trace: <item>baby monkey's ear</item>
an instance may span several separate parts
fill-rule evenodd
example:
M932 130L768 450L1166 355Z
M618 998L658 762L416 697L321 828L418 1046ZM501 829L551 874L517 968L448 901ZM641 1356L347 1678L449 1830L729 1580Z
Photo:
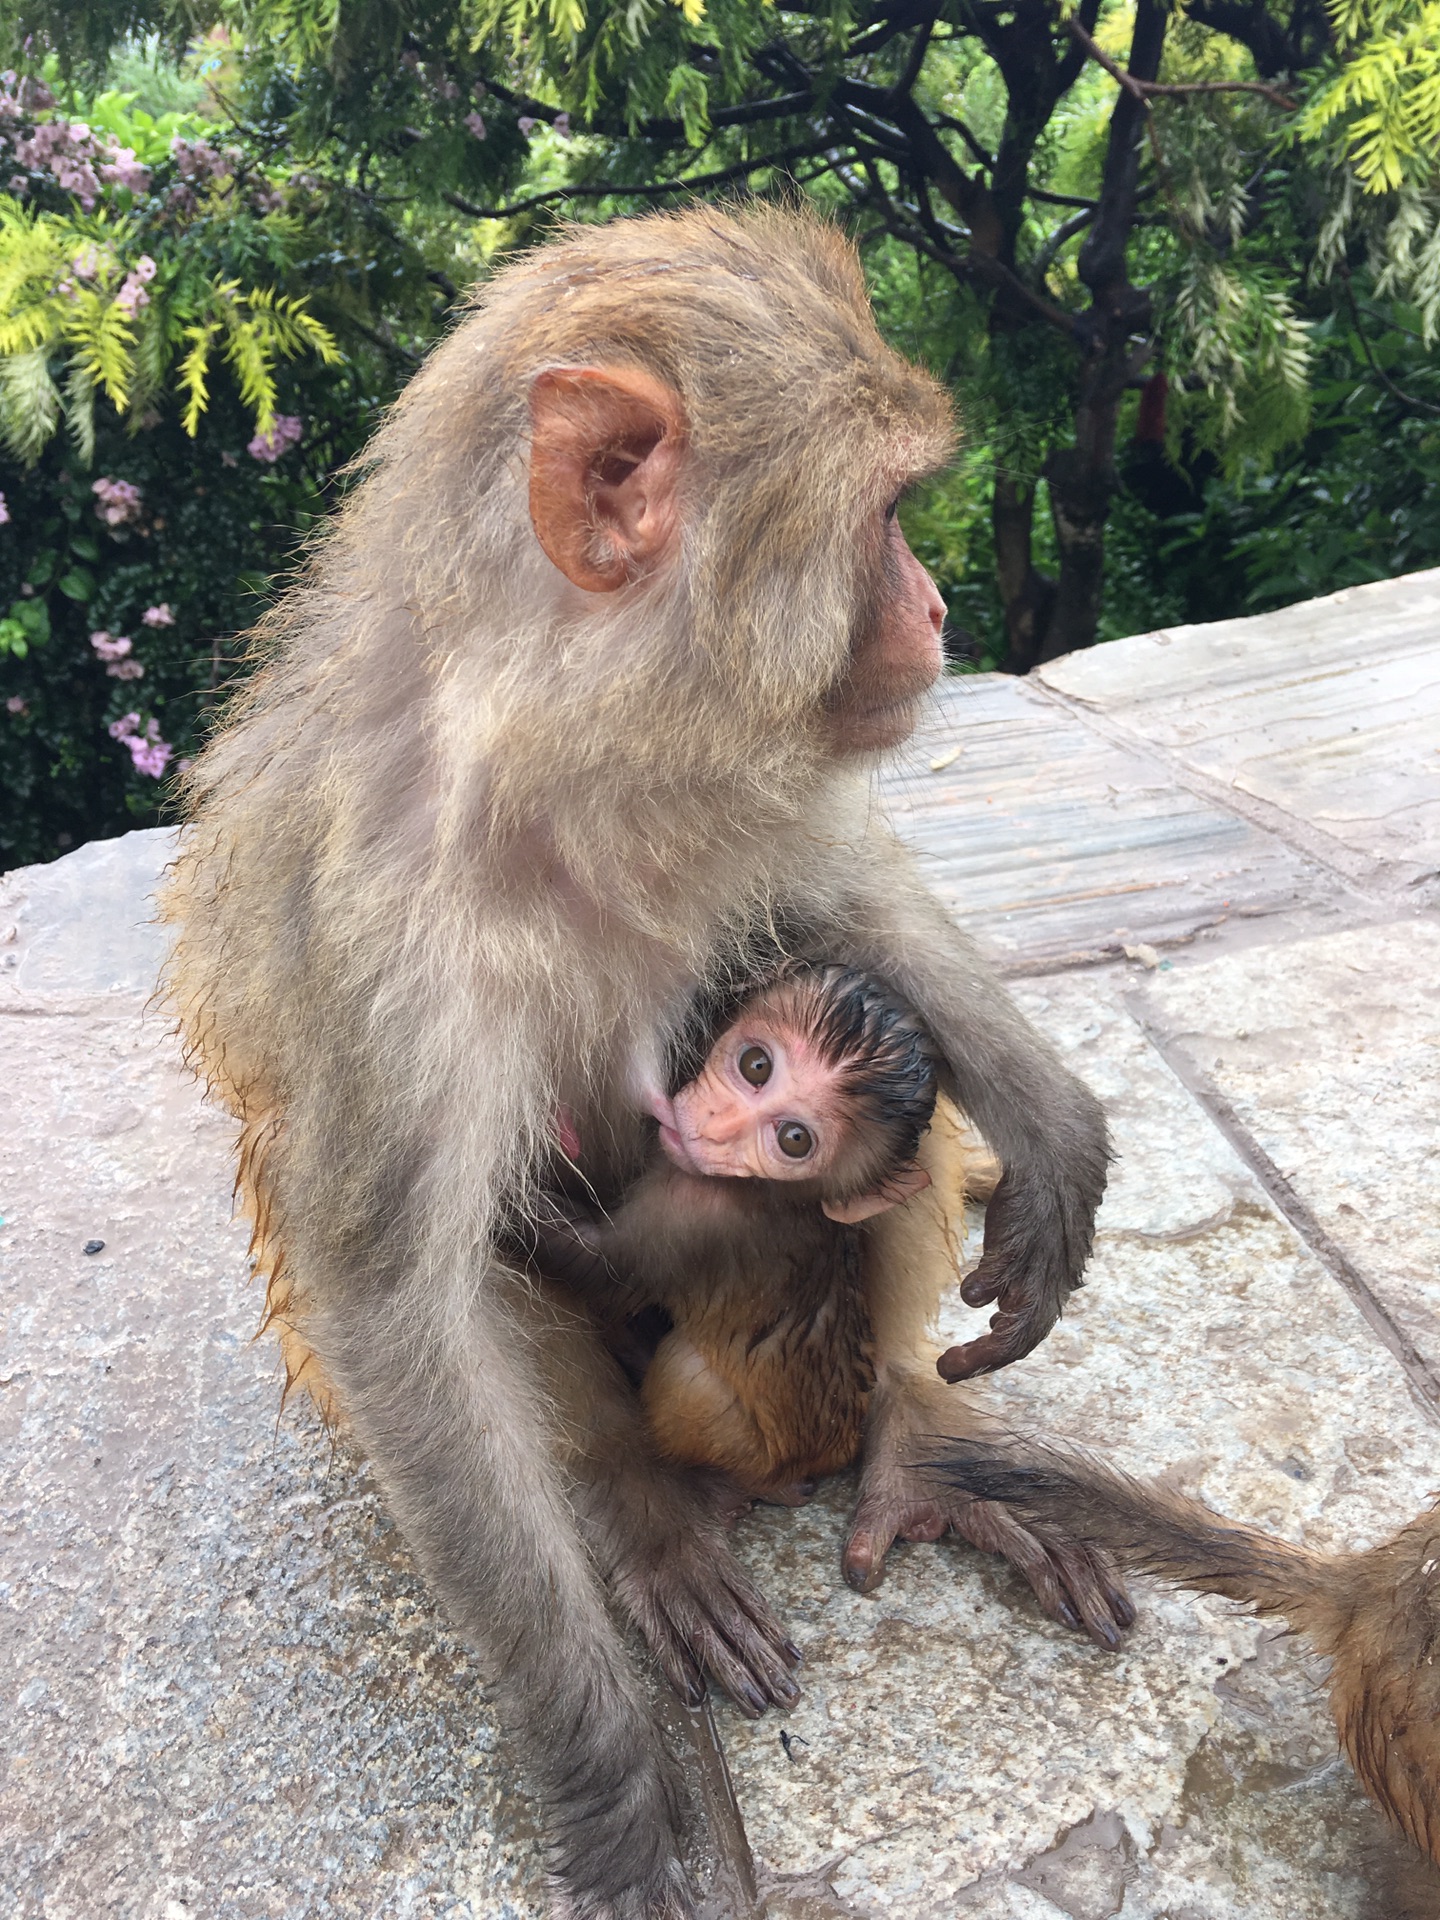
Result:
M906 1202L931 1185L931 1175L919 1166L911 1165L897 1170L888 1176L883 1187L843 1202L822 1202L822 1210L829 1218L843 1224L857 1224Z

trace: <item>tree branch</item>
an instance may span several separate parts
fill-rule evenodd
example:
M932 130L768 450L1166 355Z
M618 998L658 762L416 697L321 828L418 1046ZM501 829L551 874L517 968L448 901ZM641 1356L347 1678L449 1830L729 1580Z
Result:
M1226 82L1164 83L1138 78L1124 69L1103 50L1075 15L1066 22L1068 30L1085 52L1126 91L1145 106L1151 98L1227 93L1258 94L1283 110L1293 112L1297 103L1277 89L1262 83Z
M1043 285L1049 270L1063 245L1089 225L1096 215L1099 208L1092 206L1074 215L1054 230L1038 251L1031 269L1036 279Z
M1341 277L1356 334L1366 361L1372 373L1384 390L1393 398L1408 408L1433 417L1440 417L1440 407L1402 390L1378 363L1364 329L1359 308L1348 271L1342 268Z
M892 95L897 101L908 96L916 83L936 24L936 14L932 11L929 16L920 23L920 28L901 73L891 89Z
M773 99L743 102L713 111L709 117L711 128L745 127L775 120L796 117L815 105L812 92L793 92ZM640 138L658 141L683 142L687 132L680 120L654 119L641 122L634 130L623 124L598 121L585 123L584 130L615 140ZM530 98L494 80L484 82L486 89L507 104L516 107L523 115L552 125L564 109Z
M618 197L659 197L668 194L698 191L825 152L827 143L813 141L705 174L659 182L635 183L577 183L544 192L506 207L488 208L475 205L456 193L446 191L442 196L446 203L473 219L508 220L567 200Z

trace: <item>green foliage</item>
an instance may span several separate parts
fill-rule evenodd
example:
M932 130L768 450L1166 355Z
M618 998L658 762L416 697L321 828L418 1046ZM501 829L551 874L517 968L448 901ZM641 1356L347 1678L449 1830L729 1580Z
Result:
M1105 316L1087 272L1120 88L1093 59L1030 126L1035 83L1075 51L1057 10L943 4L923 46L900 0L556 0L168 0L0 0L0 35L49 34L48 86L89 130L90 154L28 167L24 193L0 191L0 473L12 519L0 529L0 823L0 860L41 857L73 838L156 817L169 767L190 750L233 663L260 586L334 494L332 475L495 251L533 244L561 217L601 219L686 197L657 188L809 194L857 233L884 332L953 388L963 435L957 468L903 506L908 536L991 664L1006 649L989 507L998 477L1035 500L1031 568L1054 575L1059 554L1046 488L1079 440ZM1440 559L1435 384L1425 349L1440 329L1440 0L1326 0L1331 14L1259 0L1218 31L1171 10L1160 80L1173 87L1236 88L1281 72L1285 96L1206 90L1154 97L1139 135L1140 185L1117 271L1134 303L1134 332L1108 336L1122 404L1102 637L1176 620L1216 617ZM973 272L974 189L1000 203L1000 148L1010 169L1002 275ZM1170 381L1166 444L1130 445L1136 388L1159 370ZM1095 37L1120 66L1130 61L1134 8L1103 0ZM61 113L35 98L0 122L7 147ZM1260 25L1282 37L1311 21L1289 57L1259 65ZM173 608L176 625L143 626L145 606Z
M1331 145L1344 158L1367 193L1381 194L1433 182L1440 150L1440 0L1327 0L1336 35L1336 56L1308 98L1295 127L1298 139Z
M193 437L208 399L208 380L217 356L229 363L258 435L276 425L276 365L309 352L330 366L340 359L333 335L310 311L307 296L244 281L224 268L237 253L280 274L292 265L300 228L265 175L243 171L244 156L211 147L205 125L193 116L171 113L156 120L111 91L94 101L78 138L68 117L12 96L10 146L28 170L11 178L15 191L0 194L0 437L17 458L33 464L63 415L82 459L94 458L96 399L103 397L120 417L138 419L156 405L171 374L184 398L182 425Z
M0 459L0 486L9 518L0 535L0 868L50 857L83 840L161 821L171 775L200 742L219 701L243 664L243 634L293 560L296 539L329 509L334 471L359 449L388 388L369 386L357 366L330 371L309 365L291 370L282 398L305 422L303 439L272 461L246 451L253 421L228 375L218 385L194 436L185 433L175 411L134 433L105 405L97 409L96 466L83 468L61 438L52 439L28 470ZM123 726L128 713L171 751L148 773L110 728ZM97 482L135 490L111 524Z

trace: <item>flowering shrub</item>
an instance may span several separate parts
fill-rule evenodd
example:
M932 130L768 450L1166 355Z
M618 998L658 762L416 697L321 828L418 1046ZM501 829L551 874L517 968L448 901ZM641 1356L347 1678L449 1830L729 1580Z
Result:
M111 738L123 743L130 753L133 765L139 773L151 779L158 779L165 771L173 752L172 746L161 738L158 721L153 718L142 724L139 713L130 711L108 725L107 730Z
M310 311L308 281L286 281L313 242L304 222L311 187L275 176L196 113L149 116L114 94L63 111L42 83L0 73L0 870L161 817L170 775L187 761L244 653L238 635L259 615L270 575L288 560L295 538L323 511L332 473L360 448L373 409L390 396L371 359L342 363L329 331Z
M92 483L92 492L98 497L97 514L108 526L115 527L127 524L138 517L141 501L139 490L131 483L102 477Z
M244 281L226 257L235 242L248 263L259 257L283 272L300 231L280 187L238 147L214 146L196 115L151 116L127 109L120 96L102 94L94 107L103 129L59 110L43 81L0 76L0 341L0 438L22 462L32 462L64 419L84 458L93 454L97 398L136 421L153 410L171 376L183 397L182 424L193 436L207 404L216 360L227 365L253 418L254 437L265 442L277 431L277 364L306 354L337 365L338 348L303 296Z

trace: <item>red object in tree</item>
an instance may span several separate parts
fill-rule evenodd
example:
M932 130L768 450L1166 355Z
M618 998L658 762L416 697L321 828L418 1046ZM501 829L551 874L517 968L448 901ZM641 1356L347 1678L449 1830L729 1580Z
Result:
M1168 379L1163 371L1150 376L1143 386L1134 438L1137 443L1163 444L1166 432L1166 403L1168 391Z

